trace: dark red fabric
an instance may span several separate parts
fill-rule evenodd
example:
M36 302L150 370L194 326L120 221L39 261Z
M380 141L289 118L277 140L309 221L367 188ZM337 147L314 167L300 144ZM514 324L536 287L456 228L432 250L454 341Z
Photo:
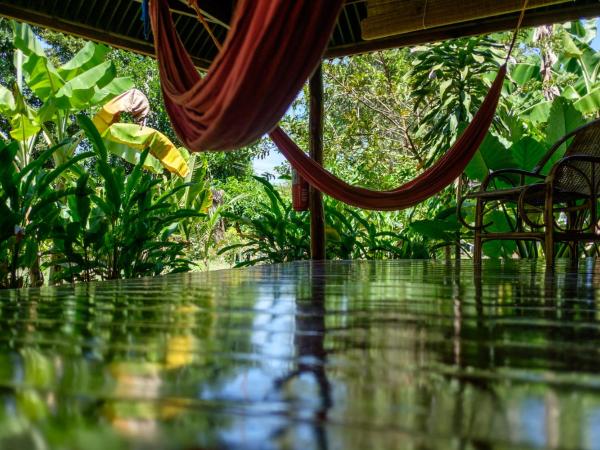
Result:
M493 120L506 74L505 64L500 70L486 98L470 124L452 147L432 166L410 182L394 190L388 191L375 191L349 185L329 172L313 160L297 146L280 127L269 134L282 153L303 178L320 191L347 204L366 209L379 210L399 210L413 206L436 194L449 185L463 172L485 138Z
M212 64L206 76L200 77L175 29L169 9L168 0L150 0L150 13L165 105L178 137L191 151L218 150L232 150L252 143L274 128L319 62L335 25L343 0L239 0L222 50Z
M379 192L352 186L337 178L310 158L279 128L274 128L320 60L344 0L239 0L224 47L204 78L200 77L176 32L166 0L151 0L150 12L165 104L175 130L182 141L192 151L235 149L251 143L273 129L270 136L284 155L303 178L320 191L346 203L366 209L395 210L413 206L434 195L450 184L462 173L482 142L492 123L506 73L506 66L502 66L483 104L471 123L451 149L431 167L412 181L395 190Z

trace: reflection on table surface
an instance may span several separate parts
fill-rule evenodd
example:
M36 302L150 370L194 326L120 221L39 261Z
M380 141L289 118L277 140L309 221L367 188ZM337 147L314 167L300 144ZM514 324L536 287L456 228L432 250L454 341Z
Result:
M128 448L361 449L600 448L600 318L597 306L600 266L590 259L574 271L562 266L553 274L545 273L542 262L489 262L479 271L467 262L457 265L428 261L298 263L233 270L0 293L0 448L20 449L77 448L87 449Z

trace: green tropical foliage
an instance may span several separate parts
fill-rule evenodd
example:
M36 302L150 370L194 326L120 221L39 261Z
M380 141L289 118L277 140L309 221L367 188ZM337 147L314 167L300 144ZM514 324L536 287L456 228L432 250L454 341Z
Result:
M16 141L9 144L0 143L0 287L19 287L25 284L24 275L26 271L30 278L29 283L35 285L42 280L40 256L46 251L44 244L54 233L53 226L60 218L61 209L60 201L70 196L79 195L88 196L89 192L85 185L53 189L53 183L65 172L73 169L77 163L92 156L90 152L80 154L54 169L46 170L44 166L54 153L61 150L61 146L52 147L40 155L36 160L19 170L16 163L19 148Z
M97 278L104 279L127 278L171 272L188 271L193 263L184 257L185 243L169 239L173 232L171 225L184 224L189 220L204 216L197 208L177 208L170 199L193 184L187 182L160 194L155 187L162 182L142 170L149 150L145 150L130 174L126 175L122 167L112 168L107 161L108 153L101 137L87 116L79 116L77 120L97 153L95 168L99 176L90 196L86 195L87 185L92 182L87 174L81 175L77 182L76 191L69 198L67 211L69 219L56 226L58 230L53 251L63 258L53 260L53 264L59 264L62 268L57 275L59 279L89 281Z
M237 268L262 263L280 263L310 258L310 218L308 212L295 212L289 198L284 198L278 190L267 179L256 177L268 200L259 204L256 217L225 212L223 216L232 222L244 240L244 242L222 248L219 253L231 253ZM361 211L347 207L339 202L329 200L325 204L327 246L326 250L328 259L390 259L427 258L429 254L421 238L426 235L417 230L397 231L402 225L395 216L378 213Z
M89 42L71 59L60 66L55 66L45 52L41 41L28 25L13 22L13 43L15 50L15 65L18 69L15 84L9 87L0 85L0 113L10 117L10 137L18 142L20 148L16 159L21 167L26 166L32 159L38 140L42 139L45 145L54 146L65 141L76 134L77 127L74 118L74 114L104 103L116 95L132 87L134 82L130 79L117 77L115 65L105 59L110 48ZM80 141L73 138L67 146L63 146L52 155L56 165L63 164L73 155ZM26 99L25 85L32 95Z
M150 59L57 34L2 20L0 24L1 79L0 94L0 127L4 159L13 163L3 166L2 202L6 212L3 218L1 286L37 285L44 281L78 281L148 275L189 269L201 261L203 268L214 267L222 257L238 266L309 258L309 216L292 209L289 185L252 177L252 158L269 156L271 144L264 140L240 152L189 155L183 148L178 151L189 171L170 175L152 148L153 139L139 133L140 127L125 118L99 136L81 113L90 117L109 100L138 83L152 107L146 123L178 145L161 100L156 64ZM363 212L326 198L327 258L354 259L449 257L451 248L469 256L471 232L460 226L456 216L457 191L472 189L492 171L504 168L532 169L553 142L572 129L600 114L600 57L590 44L595 37L594 23L584 21L522 31L512 60L494 125L459 183L413 209L392 213ZM415 48L385 51L325 62L325 164L330 170L352 183L376 189L389 189L408 181L443 154L475 114L506 54L509 33L467 38ZM298 98L283 124L304 148L308 141L306 92ZM485 244L488 257L536 257L540 252L536 245L508 241ZM515 225L515 211L509 207L488 212L495 231L506 231ZM472 205L466 204L466 220L472 220ZM279 169L284 178L289 169L285 164ZM562 149L548 163L545 170L561 155Z

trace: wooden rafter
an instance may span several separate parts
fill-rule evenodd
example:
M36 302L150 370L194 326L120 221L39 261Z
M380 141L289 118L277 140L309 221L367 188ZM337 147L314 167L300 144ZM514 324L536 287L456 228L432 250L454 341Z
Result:
M26 8L17 5L0 2L0 15L9 18L29 23L38 26L69 34L86 39L106 44L115 47L133 51L137 53L149 56L155 56L154 47L152 42L147 41L123 34L114 33L108 30L88 25L84 25L76 21L69 20L56 16L40 12L36 12ZM208 68L210 61L206 59L192 56L195 65L200 68Z
M142 25L140 21L140 0L0 0L0 16L4 16L147 55L154 55L153 43L143 39ZM367 0L347 0L325 54L326 58L344 56L389 48L407 46L460 37L509 30L515 26L517 14L513 13L456 23L441 25L426 21L427 28L367 41L361 37L361 21L367 19ZM187 0L169 0L169 4L179 31L196 65L205 70L218 52L215 46L196 19L195 11L187 6ZM561 22L586 17L600 16L600 0L571 0L567 2L534 9L528 12L524 25L529 26ZM200 4L208 19L215 24L214 31L220 41L224 40L235 0L201 0ZM520 4L522 0L464 0L461 5L468 1L471 6L509 1ZM440 3L453 4L457 0L426 0L433 6ZM404 5L425 0L380 0L387 3L402 1ZM530 0L534 5L542 1L554 3L561 0Z

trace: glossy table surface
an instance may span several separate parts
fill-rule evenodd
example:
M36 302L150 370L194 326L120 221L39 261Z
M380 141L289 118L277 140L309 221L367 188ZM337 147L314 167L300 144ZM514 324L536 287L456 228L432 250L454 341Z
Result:
M225 448L254 449L455 449L600 448L600 265L583 260L576 272L560 266L555 273L545 273L542 262L487 262L480 271L464 260L460 265L428 261L302 263L30 290L0 292L0 449Z

